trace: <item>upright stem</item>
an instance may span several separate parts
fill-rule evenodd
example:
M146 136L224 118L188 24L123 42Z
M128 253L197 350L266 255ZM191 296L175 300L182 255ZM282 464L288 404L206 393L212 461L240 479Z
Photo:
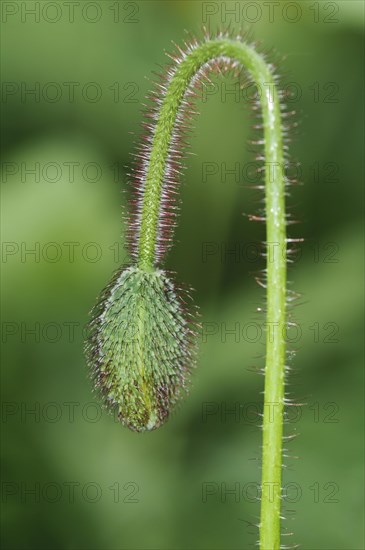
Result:
M280 546L280 527L284 385L285 343L283 332L286 315L286 234L285 193L283 171L283 143L279 99L272 72L262 56L249 45L239 41L226 38L209 39L190 49L178 63L170 79L162 101L152 140L148 164L144 181L137 260L140 269L151 270L156 262L156 249L159 229L161 201L165 174L173 134L185 95L193 80L206 63L216 60L220 62L235 63L248 71L258 88L263 119L265 150L265 188L267 259L267 324L263 434L261 516L260 525L260 550L278 550Z

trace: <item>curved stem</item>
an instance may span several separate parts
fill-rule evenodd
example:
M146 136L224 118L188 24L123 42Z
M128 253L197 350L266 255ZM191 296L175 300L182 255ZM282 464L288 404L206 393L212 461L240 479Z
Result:
M280 527L284 385L285 342L282 330L285 326L286 280L286 240L285 185L282 168L283 164L283 143L279 100L272 72L262 56L249 45L239 41L226 38L209 39L190 49L178 63L169 81L154 130L144 182L137 256L138 267L150 271L156 263L156 250L159 227L159 220L165 173L174 130L185 95L194 78L205 64L213 60L233 62L247 70L258 87L263 119L265 150L265 190L267 257L267 323L263 433L261 517L260 524L260 550L276 550L280 548Z

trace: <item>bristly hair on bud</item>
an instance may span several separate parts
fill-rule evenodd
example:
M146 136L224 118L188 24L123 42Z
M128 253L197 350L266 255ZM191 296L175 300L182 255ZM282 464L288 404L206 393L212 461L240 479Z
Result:
M161 270L146 272L134 265L119 270L103 293L100 301L95 307L89 329L90 336L86 348L88 362L91 368L96 387L100 390L110 408L116 410L119 419L124 425L137 432L152 430L159 427L166 419L175 404L185 393L189 380L193 360L192 353L194 348L192 323L186 305L190 298L187 291L178 291L165 272Z
M193 38L177 51L151 98L155 106L146 114L150 121L145 126L147 134L138 153L133 182L135 193L132 200L127 239L133 264L120 269L103 292L92 314L86 346L86 354L96 385L104 396L105 403L116 409L122 423L138 432L151 430L161 425L185 392L194 360L196 319L196 310L187 308L187 298L162 268L162 262L173 241L173 233L178 208L176 199L189 121L194 113L193 102L199 95L203 81L209 80L210 72L230 73L241 82L252 82L258 89L256 104L252 106L260 120L256 128L264 134L252 143L264 148L256 159L264 162L265 186L264 212L252 218L265 221L267 246L275 244L280 253L271 258L267 256L265 274L266 301L265 308L267 326L279 327L274 338L267 332L266 348L263 435L261 517L260 526L260 548L278 550L280 545L282 453L285 383L287 293L286 228L288 224L285 201L288 180L283 169L286 158L286 127L282 121L294 113L285 111L274 66L266 61L265 55L257 51L255 45L230 32L220 32L215 36L206 32L201 42ZM271 418L270 405L275 403L275 418ZM273 174L266 167L279 167Z

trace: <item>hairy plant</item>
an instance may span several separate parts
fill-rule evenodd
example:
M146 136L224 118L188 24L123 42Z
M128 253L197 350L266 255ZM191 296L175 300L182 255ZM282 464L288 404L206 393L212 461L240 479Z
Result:
M177 195L180 170L185 149L185 137L193 111L193 101L211 72L231 73L242 82L253 82L259 91L256 109L259 120L255 127L264 133L258 143L264 146L260 156L265 174L265 213L267 246L275 244L280 252L268 257L265 274L267 326L277 327L274 338L269 330L266 341L265 382L264 398L260 548L266 550L279 549L280 543L281 488L286 346L283 329L286 322L286 229L285 190L287 182L282 169L268 171L265 167L284 167L285 155L283 118L289 115L282 105L274 68L256 48L239 36L220 33L215 36L206 35L201 42L193 38L172 57L172 63L161 78L152 97L154 105L148 112L147 134L138 154L134 175L134 191L129 222L128 240L132 261L131 265L121 267L103 292L92 314L86 348L87 357L96 385L100 390L107 405L116 410L121 422L133 430L140 432L157 428L166 420L177 401L185 394L194 362L196 323L196 310L191 304L189 291L178 287L169 274L161 268L165 256L172 243L178 208ZM275 403L275 416L271 417L270 408Z

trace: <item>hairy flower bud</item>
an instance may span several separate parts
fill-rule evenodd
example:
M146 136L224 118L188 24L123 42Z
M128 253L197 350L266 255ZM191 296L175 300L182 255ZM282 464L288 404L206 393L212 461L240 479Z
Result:
M96 382L107 404L116 409L119 418L123 424L138 432L155 429L161 425L167 418L174 405L185 392L193 360L192 353L193 323L185 308L185 303L163 270L144 271L135 266L120 270L102 294L99 302L93 312L93 317L89 325L89 336L86 347L87 358Z

